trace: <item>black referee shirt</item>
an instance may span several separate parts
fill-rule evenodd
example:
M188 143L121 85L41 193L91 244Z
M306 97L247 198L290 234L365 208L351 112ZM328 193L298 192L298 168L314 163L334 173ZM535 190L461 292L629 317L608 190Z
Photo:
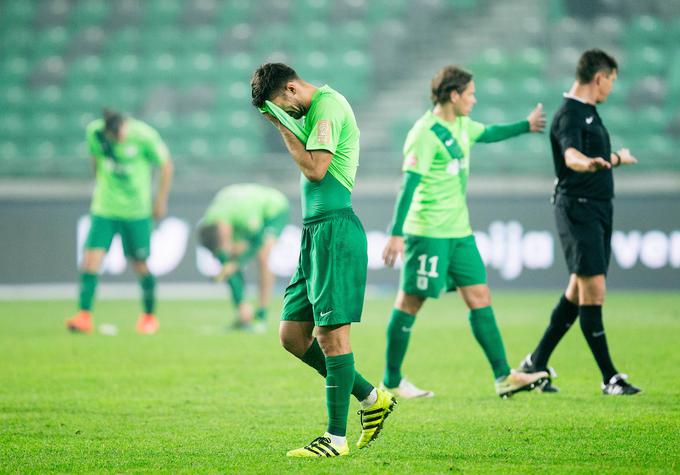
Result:
M611 149L609 134L597 112L596 107L565 96L564 102L555 114L551 125L550 136L555 172L557 177L556 188L556 193L572 196L603 200L613 199L614 191L612 170L602 170L592 173L577 173L566 166L564 152L569 148L574 148L586 156L591 158L600 157L610 163Z

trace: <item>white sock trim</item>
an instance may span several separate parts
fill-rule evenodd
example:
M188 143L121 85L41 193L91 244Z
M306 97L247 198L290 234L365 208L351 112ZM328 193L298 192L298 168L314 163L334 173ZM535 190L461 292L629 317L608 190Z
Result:
M372 391L369 394L364 400L360 401L360 404L362 409L366 409L368 408L377 402L377 389L374 387Z

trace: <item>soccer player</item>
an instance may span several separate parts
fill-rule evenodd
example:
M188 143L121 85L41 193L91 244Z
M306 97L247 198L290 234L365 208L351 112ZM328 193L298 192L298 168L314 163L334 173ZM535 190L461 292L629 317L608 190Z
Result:
M239 317L233 328L259 331L264 330L268 306L275 277L268 266L269 256L277 238L281 233L288 221L289 205L287 198L276 189L256 184L240 184L226 187L219 191L206 211L198 227L199 241L221 262L222 267L216 279L218 281L226 280L231 289L234 306ZM256 255L259 266L259 306L255 313L255 327L252 326L252 308L244 299L245 281L242 270L249 260Z
M86 137L94 166L96 181L90 210L91 224L81 265L79 311L76 315L66 321L67 328L74 332L91 333L93 328L91 312L100 267L114 236L120 234L125 254L131 260L142 290L143 312L136 325L137 332L153 335L158 329L160 324L154 315L155 299L155 279L148 269L146 261L150 254L150 241L153 224L152 219L161 219L167 213L167 201L173 174L173 166L166 146L156 131L147 124L113 111L105 110L102 118L91 122L86 129ZM155 166L160 166L159 182L155 201L152 209L152 193L151 189L152 173Z
M384 387L398 396L406 398L431 397L433 392L419 388L402 376L401 369L417 313L427 298L438 298L442 290L450 291L458 289L468 308L472 331L493 369L496 393L504 398L519 391L532 389L545 381L548 373L540 372L529 374L512 372L507 360L502 339L494 317L484 264L478 251L469 221L466 194L470 165L470 148L476 143L498 142L525 133L542 131L546 123L541 103L524 120L511 124L486 126L468 118L476 102L473 75L457 66L446 66L435 75L431 84L431 97L434 107L419 118L408 134L404 146L403 184L396 204L389 238L383 253L385 264L392 267L400 255L404 260L398 292L387 330L386 367L383 382Z
M316 87L300 78L292 68L282 63L269 63L258 67L252 78L252 101L278 129L290 154L300 170L303 223L301 248L298 266L285 292L280 328L280 337L283 347L325 377L328 420L327 432L304 447L289 451L287 455L293 457L333 457L349 454L346 432L350 393L360 401L362 432L356 446L365 447L376 438L396 402L389 392L375 388L356 371L350 340L351 324L361 320L367 272L367 241L363 226L351 208L351 195L359 158L359 131L352 108L342 95L328 86ZM304 118L304 126L293 120Z
M610 395L630 395L638 393L640 389L627 382L627 375L618 372L611 359L603 326L602 313L606 287L605 282L610 259L613 211L612 202L614 192L612 168L638 163L626 147L612 153L609 135L595 107L606 100L611 91L618 72L617 61L602 50L593 49L583 52L577 67L576 79L553 118L550 135L555 173L557 177L554 196L554 211L557 228L570 276L567 288L552 312L548 326L536 349L521 362L519 370L529 372L547 370L550 355L579 315L582 332L602 374L602 393ZM551 384L544 387L545 392L558 392L557 388Z

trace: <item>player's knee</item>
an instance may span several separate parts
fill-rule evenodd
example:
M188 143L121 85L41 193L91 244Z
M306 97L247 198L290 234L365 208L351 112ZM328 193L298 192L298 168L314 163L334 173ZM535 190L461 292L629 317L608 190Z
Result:
M84 253L81 265L81 269L86 272L94 273L99 271L100 266L103 259L103 254L96 250L89 250Z
M403 312L407 313L411 315L416 315L421 308L425 300L423 298L413 295L407 294L402 291L400 291L397 296L395 303L395 308Z
M279 339L282 346L285 350L297 357L302 357L311 343L311 338L307 339L303 338L298 335L292 335L284 330L285 329L280 329L279 334Z
M146 261L133 261L133 267L136 273L141 275L148 274L149 270Z

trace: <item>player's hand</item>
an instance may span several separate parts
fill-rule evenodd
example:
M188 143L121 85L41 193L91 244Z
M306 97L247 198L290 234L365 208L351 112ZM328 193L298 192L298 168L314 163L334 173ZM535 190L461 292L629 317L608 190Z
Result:
M157 201L154 203L153 212L153 218L157 221L161 220L163 218L167 215L167 202L163 201Z
M635 157L631 155L629 149L627 148L623 148L619 150L618 149L617 153L619 156L621 161L620 164L630 165L635 164L639 161L635 158Z
M220 271L213 279L216 282L222 282L226 280L238 270L238 264L235 262L228 262L224 264Z
M383 252L383 259L385 263L388 267L393 267L398 257L403 257L404 243L403 237L399 236L390 236L386 245Z
M280 124L280 122L275 116L268 112L264 113L263 112L263 116L269 121L273 124L278 127Z
M606 161L603 157L596 157L590 160L589 165L588 171L595 172L604 169L611 169L612 166L610 162Z
M542 103L538 103L536 106L527 117L530 127L530 132L541 132L544 130L546 123L546 117L544 112Z

